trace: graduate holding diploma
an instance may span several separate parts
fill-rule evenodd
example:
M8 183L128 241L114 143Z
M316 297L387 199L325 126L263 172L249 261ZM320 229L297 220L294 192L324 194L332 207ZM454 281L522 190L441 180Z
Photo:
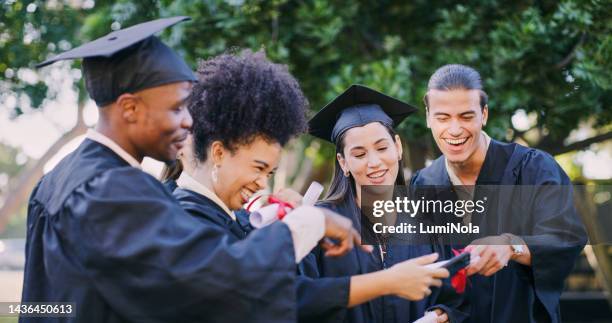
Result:
M153 34L189 18L175 17L151 21L120 30L47 60L40 67L64 59L83 58L83 74L88 92L99 108L99 122L79 147L42 178L32 193L28 206L26 258L22 302L74 302L75 316L56 319L65 322L294 322L296 317L295 284L295 264L325 236L338 240L338 245L327 245L329 254L340 255L346 253L359 238L348 222L329 212L323 212L313 207L297 208L286 216L287 220L273 224L234 244L225 231L203 223L186 213L160 182L139 168L145 155L166 162L173 162L192 126L192 119L185 104L196 78L183 60ZM53 319L42 317L21 317L20 322L47 322ZM266 304L254 311L253 304Z
M414 186L436 186L437 190L451 192L454 199L473 200L485 185L492 186L506 193L486 202L492 205L506 205L482 215L473 214L461 221L482 226L491 233L471 243L468 247L472 260L467 272L471 286L468 292L471 308L470 322L561 322L559 300L564 283L585 243L587 238L580 219L574 208L571 184L567 175L550 155L538 150L511 143L504 143L492 139L481 129L486 125L489 109L479 73L471 67L454 64L441 67L431 76L425 98L428 126L438 147L443 154L428 167L417 172L411 181ZM494 230L490 230L490 224L494 224ZM511 229L518 229L512 234Z

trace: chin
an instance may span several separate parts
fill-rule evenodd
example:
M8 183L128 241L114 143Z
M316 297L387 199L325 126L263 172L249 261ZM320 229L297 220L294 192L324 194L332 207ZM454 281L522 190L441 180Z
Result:
M459 154L453 153L444 153L445 158L451 163L459 164L463 163L467 161L471 155L471 152L467 151L463 152Z

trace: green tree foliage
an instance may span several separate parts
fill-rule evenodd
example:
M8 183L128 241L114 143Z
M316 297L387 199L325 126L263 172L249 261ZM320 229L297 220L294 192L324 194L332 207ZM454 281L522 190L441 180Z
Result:
M422 99L428 77L439 66L449 63L461 63L473 66L482 73L490 99L491 118L487 130L493 137L510 140L522 137L531 144L555 153L563 152L567 137L581 122L590 120L602 135L594 141L610 138L612 76L612 4L609 0L521 1L503 1L483 0L460 4L453 1L361 1L217 0L192 1L188 0L106 1L88 1L31 1L4 0L0 6L2 18L0 36L0 74L5 95L7 89L28 94L33 107L37 107L49 93L41 82L32 84L19 80L19 68L29 68L49 55L111 31L111 27L126 26L160 16L189 15L194 21L174 27L163 36L195 66L198 59L207 58L235 47L264 48L273 60L286 63L300 81L315 110L351 83L367 84L421 107L419 115L409 120L401 129L404 137L415 142L427 137ZM514 129L510 117L520 108L533 117L536 136L525 136L525 129ZM588 142L567 149L580 149L588 146ZM17 106L14 113L19 115L21 107ZM37 9L31 12L31 4L36 4Z
M422 99L428 77L437 67L449 63L462 63L476 67L484 77L486 89L490 94L492 118L488 131L496 138L513 139L523 136L523 131L514 130L510 118L517 109L535 113L538 122L534 126L541 134L533 144L552 151L563 144L569 134L579 123L595 116L595 127L604 128L611 123L612 57L612 4L608 1L472 1L467 4L457 4L453 1L356 1L350 2L316 1L233 1L174 1L167 6L168 12L189 14L195 21L185 27L181 45L190 60L209 57L233 46L257 49L263 46L273 59L287 63L300 80L315 110L352 82L359 82L372 86L422 107ZM426 135L423 118L412 118L402 130L407 138L415 139Z

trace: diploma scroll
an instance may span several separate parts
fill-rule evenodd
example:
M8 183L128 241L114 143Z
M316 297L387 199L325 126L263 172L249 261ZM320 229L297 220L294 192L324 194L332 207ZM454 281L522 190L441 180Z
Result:
M261 208L261 209L251 212L249 219L251 225L255 228L260 228L269 225L278 220L278 208L281 207L279 204L273 203ZM306 205L313 206L319 198L323 191L323 187L320 183L316 182L312 182L305 194L302 200L302 205ZM291 211L289 208L285 208L285 212L287 213Z

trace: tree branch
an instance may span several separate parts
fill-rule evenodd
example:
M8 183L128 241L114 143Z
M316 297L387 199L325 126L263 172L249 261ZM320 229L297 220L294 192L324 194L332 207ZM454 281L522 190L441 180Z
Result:
M564 68L572 61L576 54L577 49L585 42L587 34L583 31L579 40L574 46L571 51L567 54L565 58L556 64L554 66L554 70L555 69L559 70Z
M15 181L10 186L4 203L0 208L0 232L2 232L8 223L11 216L15 215L28 197L36 184L43 175L43 169L45 164L64 146L73 139L86 132L86 126L83 117L83 113L85 102L78 104L77 115L77 123L71 130L61 136L45 153L40 159L30 162L20 173Z
M545 147L535 147L544 150L548 152L553 155L558 155L569 152L577 150L582 150L589 147L592 144L612 139L612 131L606 133L594 136L590 138L583 140L564 146L556 148L550 146L550 149L545 149Z

